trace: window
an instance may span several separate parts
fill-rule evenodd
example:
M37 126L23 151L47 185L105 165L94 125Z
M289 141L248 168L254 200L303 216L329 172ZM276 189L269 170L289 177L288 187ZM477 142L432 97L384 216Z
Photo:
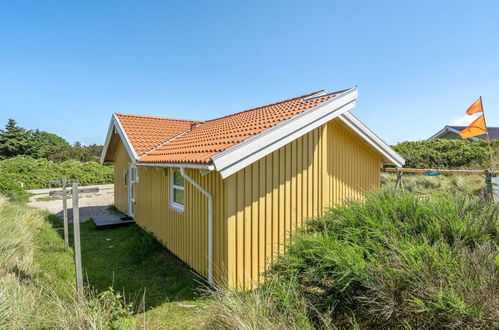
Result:
M135 183L139 182L139 172L137 166L133 166L131 169L131 174L132 182L136 182Z
M130 176L131 181L135 183L139 182L139 172L137 167L135 166L129 166L129 170L123 170L123 175L124 185L125 187L128 186L129 176Z
M184 179L179 170L172 171L170 182L170 207L178 211L183 212L184 210Z

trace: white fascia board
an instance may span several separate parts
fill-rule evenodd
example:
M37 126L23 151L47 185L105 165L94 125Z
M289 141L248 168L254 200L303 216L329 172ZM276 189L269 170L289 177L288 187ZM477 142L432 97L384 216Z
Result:
M113 134L113 129L116 129L117 133L118 133L133 164L135 164L138 158L138 157L120 122L115 114L113 114L110 125L108 131L105 144L103 148L103 152L102 152L100 160L102 164L108 149L112 134Z
M113 133L114 127L114 122L113 117L112 117L110 122L104 145L101 153L100 160L100 164L104 164L104 160L107 153L110 141Z
M124 145L133 163L135 164L138 159L138 156L133 147L130 141L127 136L125 131L116 115L117 114L113 114L113 118L115 122L115 126L117 131L121 138L124 143Z
M460 131L448 126L445 126L445 127L435 134L428 139L429 140L433 140L438 138L442 135L447 132L451 132L455 133L459 135L460 133ZM477 140L479 139L475 137L471 137L467 139L473 140Z
M212 164L208 164L186 163L175 163L153 162L137 162L136 165L139 166L157 167L176 168L183 168L198 169L202 170L211 171L215 169L215 166Z
M432 140L437 138L446 132L447 132L449 127L447 126L445 126L445 127L429 138L428 139L428 140Z
M372 131L353 115L347 112L339 116L339 117L345 124L362 137L373 147L386 158L392 162L398 167L402 167L405 163L405 159L401 156L380 138Z
M212 157L216 170L219 171L223 179L235 173L241 169L260 159L287 144L340 115L354 108L358 92L357 88L352 88L337 96L319 105L285 121L263 132Z

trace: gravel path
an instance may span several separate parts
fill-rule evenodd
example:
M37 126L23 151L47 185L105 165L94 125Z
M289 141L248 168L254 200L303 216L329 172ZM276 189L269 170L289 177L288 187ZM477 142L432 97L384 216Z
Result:
M110 184L108 185L90 186L99 188L99 192L96 193L80 194L79 199L80 216L81 222L88 221L93 215L99 215L110 214L107 210L107 206L114 204L114 185ZM48 211L62 218L62 198L49 197L49 191L60 190L60 188L53 188L51 189L44 189L28 190L28 193L33 194L30 198L28 205ZM67 199L68 211L68 218L72 219L72 205L71 198Z

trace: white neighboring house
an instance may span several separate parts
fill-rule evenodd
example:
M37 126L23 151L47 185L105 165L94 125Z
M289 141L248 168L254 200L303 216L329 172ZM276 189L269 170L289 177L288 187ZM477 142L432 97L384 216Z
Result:
M462 139L459 135L460 132L468 126L454 126L446 125L445 127L435 134L427 140L442 139ZM490 139L499 139L499 127L488 127ZM482 135L469 138L469 140L477 140L486 139L488 135L484 134Z

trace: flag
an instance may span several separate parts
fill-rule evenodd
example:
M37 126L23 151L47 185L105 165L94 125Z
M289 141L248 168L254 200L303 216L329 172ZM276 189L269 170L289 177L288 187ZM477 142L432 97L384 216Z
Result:
M481 97L476 101L467 109L466 113L469 115L471 115L479 112L483 112L483 109Z
M459 134L463 140L471 137L482 135L487 133L487 129L486 127L484 115L482 113L482 115L473 121L469 126L462 130Z

